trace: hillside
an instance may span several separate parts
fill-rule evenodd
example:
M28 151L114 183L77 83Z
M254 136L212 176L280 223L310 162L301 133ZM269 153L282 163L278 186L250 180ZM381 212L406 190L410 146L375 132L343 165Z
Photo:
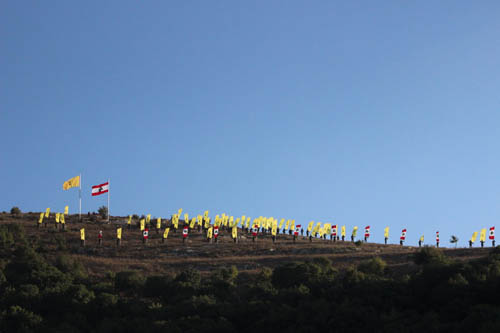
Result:
M279 234L274 245L269 234L265 235L260 234L256 242L252 242L251 235L238 230L239 236L238 244L233 242L229 231L222 230L217 243L207 243L204 232L191 230L187 241L183 244L181 228L176 233L172 229L166 241L162 243L162 229L158 234L152 225L150 231L150 238L147 245L142 244L142 234L138 226L133 222L131 229L127 229L125 217L111 217L110 223L102 222L98 216L82 216L82 222L78 221L78 215L72 215L66 218L66 229L56 228L52 215L48 224L37 229L38 213L28 213L17 215L2 213L0 217L0 224L14 223L22 225L29 239L45 257L54 259L61 254L69 255L84 265L91 276L101 276L110 271L138 270L147 275L181 271L187 268L194 268L205 273L221 267L235 266L241 272L255 273L263 267L272 268L290 262L311 260L315 258L328 258L337 269L344 269L376 256L381 257L388 265L388 270L396 274L410 272L415 268L412 259L412 254L418 251L418 247L370 243L334 242L315 238L311 243L307 237L300 237L294 244L292 236ZM470 260L487 256L490 249L473 248L467 249L443 249L444 255L457 260ZM116 229L121 226L123 230L121 247L116 246ZM86 238L85 248L80 246L80 228L85 228ZM103 245L98 246L97 238L99 230L103 231Z

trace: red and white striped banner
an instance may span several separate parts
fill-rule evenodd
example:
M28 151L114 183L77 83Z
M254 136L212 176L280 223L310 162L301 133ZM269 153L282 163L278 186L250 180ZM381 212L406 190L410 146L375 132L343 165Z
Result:
M494 240L495 238L495 227L491 227L489 230L489 238L490 240Z
M404 241L406 237L406 233L407 229L403 229L401 235L400 240L403 240Z
M92 187L92 196L95 196L103 194L108 192L109 190L109 182L107 182L105 183L93 186Z
M366 226L365 229L365 235L363 236L368 237L370 236L370 226Z

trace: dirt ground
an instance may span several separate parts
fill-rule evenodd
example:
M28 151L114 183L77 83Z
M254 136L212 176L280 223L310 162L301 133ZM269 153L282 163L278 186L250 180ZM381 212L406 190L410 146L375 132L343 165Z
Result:
M47 223L38 228L37 224L40 213L25 213L17 216L0 212L0 224L13 223L23 225L30 241L39 243L41 251L50 259L62 254L70 255L86 267L90 275L101 276L110 271L141 270L145 275L172 273L188 268L194 268L207 273L217 268L235 265L239 271L251 273L260 271L264 267L273 267L287 262L311 260L320 257L328 258L335 266L341 270L375 256L380 257L386 261L389 269L396 273L402 273L416 269L411 258L418 247L369 243L355 244L351 242L332 242L328 240L315 239L311 242L305 237L299 237L295 243L291 235L279 234L274 244L269 234L259 234L256 242L252 242L252 236L238 229L238 243L233 243L230 230L222 230L216 243L207 242L205 233L197 230L190 230L189 237L183 243L182 230L183 220L180 221L180 229L176 232L171 228L166 242L162 244L162 234L166 225L170 226L170 221L162 220L162 229L157 233L155 228L150 229L150 236L147 244L142 243L142 233L133 220L131 229L127 228L126 217L112 217L110 223L103 221L97 216L84 216L80 223L77 215L66 217L66 224L64 232L60 224L56 226L53 213L49 218ZM444 254L456 260L469 260L485 257L491 248L476 248L468 249L443 249ZM118 248L116 240L116 231L117 227L122 227L122 242ZM80 245L80 228L85 228L86 239L84 248ZM103 244L98 246L98 231L103 230Z

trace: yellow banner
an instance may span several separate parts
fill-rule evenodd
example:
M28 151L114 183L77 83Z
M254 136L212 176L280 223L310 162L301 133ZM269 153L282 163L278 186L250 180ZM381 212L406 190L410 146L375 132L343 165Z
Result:
M307 228L307 231L311 232L314 222L315 221L310 221Z
M385 238L389 238L389 227L386 227L384 230L384 236Z
M127 223L129 225L131 225L132 215L129 215Z
M486 229L481 229L480 234L480 240L481 242L485 242L486 240Z
M190 228L193 229L195 225L196 221L196 218L193 217L191 220L190 224Z
M237 238L237 228L235 225L232 229L232 236L233 240L235 238Z
M211 239L212 238L213 228L214 227L210 227L207 232L207 238Z
M60 222L61 224L65 224L65 216L66 215L62 214L60 216Z
M161 229L161 218L157 218L156 228L159 229Z
M68 180L63 183L63 190L67 190L74 187L79 187L80 185L80 176L76 176Z
M64 214L67 215L69 215L69 206L65 206Z
M55 222L58 223L60 222L60 213L56 213L55 216Z
M145 228L145 221L146 220L142 219L140 221L140 229L142 232Z
M346 230L345 226L342 226L341 229L341 236L344 236L344 238L346 234Z
M473 243L475 242L477 238L478 232L474 232L471 238L472 243Z
M420 241L423 242L424 242L424 236L423 234L420 238Z
M45 213L45 217L48 218L50 213L50 208L47 208Z
M148 223L150 223L151 215L152 214L148 214L146 217L146 223L150 224Z
M117 239L122 239L122 228L118 228L117 231Z
M80 231L81 240L85 240L85 230L83 227Z
M352 237L353 235L355 237L357 234L358 227L356 225L353 229L352 233Z
M40 213L40 215L38 223L40 224L44 221L43 220L45 213L41 212L43 213Z
M166 239L167 239L169 233L169 229L171 228L166 228L163 234L163 238Z

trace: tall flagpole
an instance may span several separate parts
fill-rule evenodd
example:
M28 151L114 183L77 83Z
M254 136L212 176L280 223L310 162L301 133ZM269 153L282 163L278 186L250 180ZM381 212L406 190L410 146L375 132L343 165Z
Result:
M109 208L110 204L110 181L108 177L108 208L107 210L108 214L107 219L109 223L110 220L110 212Z
M82 181L82 177L80 172L79 178L80 182L79 180L80 187L79 185L79 219L81 222L81 191L82 185L81 187Z

